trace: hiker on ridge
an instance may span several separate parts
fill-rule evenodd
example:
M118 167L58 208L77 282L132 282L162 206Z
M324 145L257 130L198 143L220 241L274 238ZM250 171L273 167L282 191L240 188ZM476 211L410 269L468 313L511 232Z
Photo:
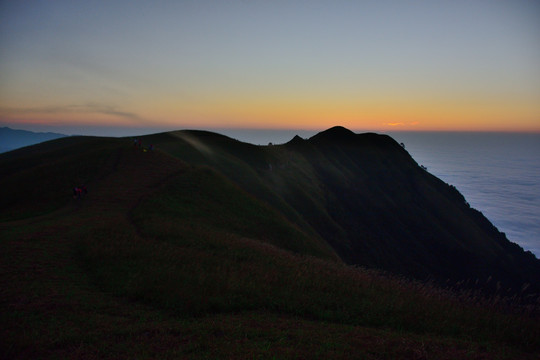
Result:
M82 186L77 186L73 188L73 198L75 199L79 199L84 195L88 193L87 189L85 185L80 185Z

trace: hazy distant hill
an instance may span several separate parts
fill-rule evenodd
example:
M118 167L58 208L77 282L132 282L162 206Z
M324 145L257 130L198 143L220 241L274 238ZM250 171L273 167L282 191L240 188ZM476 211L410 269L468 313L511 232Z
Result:
M0 352L7 358L27 359L82 358L158 358L229 359L276 358L457 359L536 359L540 346L538 296L540 261L505 238L482 214L470 208L458 191L422 169L399 144L386 135L356 134L338 126L306 139L296 137L284 145L259 147L206 131L179 131L143 136L141 147L130 138L67 137L0 154L0 336ZM495 293L489 300L474 292L443 289L439 286L491 288ZM439 283L410 281L400 275ZM80 194L72 190L84 185L88 192Z
M8 151L22 147L31 145L58 138L65 137L66 135L57 133L47 132L34 132L23 130L17 130L6 127L2 127L0 130L0 153Z

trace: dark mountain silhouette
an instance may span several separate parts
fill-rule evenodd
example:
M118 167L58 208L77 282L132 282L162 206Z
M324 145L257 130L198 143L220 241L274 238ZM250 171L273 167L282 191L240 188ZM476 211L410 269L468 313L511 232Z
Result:
M140 145L129 138L67 137L0 154L0 312L2 323L0 351L7 358L266 358L468 358L534 359L540 350L538 312L539 260L508 240L481 213L469 207L460 192L419 167L406 150L387 135L357 134L338 126L306 139L295 137L285 145L255 146L207 131L179 131L142 136ZM475 291L463 291L468 285L493 291L492 297L481 296ZM408 277L460 288L450 290ZM89 191L75 196L73 187L84 187Z
M142 137L144 144L152 143L154 147L192 165L209 167L269 208L278 213L316 242L329 244L333 250L346 263L380 269L418 279L435 281L441 283L464 281L501 283L517 292L525 282L536 291L540 281L540 261L533 255L511 242L479 212L471 208L456 188L443 182L420 167L402 146L388 136L371 133L357 134L342 127L334 127L305 140L297 136L284 145L268 146L257 146L245 143L209 131L182 131L158 134ZM99 141L98 138L80 138L86 141Z
M444 183L419 167L404 149L388 136L372 134L356 135L342 128L333 128L315 136L308 141L290 146L308 161L315 173L315 178L322 190L318 203L323 205L320 214L306 217L310 223L337 251L348 263L359 264L388 270L422 279L431 278L437 280L487 279L492 277L504 282L508 286L519 286L523 283L538 283L540 276L539 261L530 253L526 253L518 246L510 242L479 212L470 208L461 194L453 187ZM323 211L327 213L331 221L318 221ZM294 208L301 209L302 204L294 204Z
M0 153L27 146L63 137L68 135L50 132L34 132L23 130L17 130L6 127L2 127L0 130Z
M439 282L469 280L474 282L495 279L518 291L524 283L540 285L540 262L529 252L512 243L479 212L469 207L464 198L457 190L424 170L414 161L404 148L388 136L370 133L356 134L342 127L335 127L318 134L307 140L296 137L283 146L261 147L246 144L212 133L192 131L175 134L161 134L149 138L165 150L194 165L204 164L217 169L243 189L270 205L310 233L314 232L332 246L342 259L348 263L382 269L420 279L430 279ZM205 146L209 151L198 149L195 143Z

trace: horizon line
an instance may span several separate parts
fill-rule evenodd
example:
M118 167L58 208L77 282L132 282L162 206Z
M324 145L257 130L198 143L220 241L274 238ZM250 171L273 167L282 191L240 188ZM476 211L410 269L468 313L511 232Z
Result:
M169 132L189 130L199 130L215 132L224 131L279 132L313 132L318 133L339 126L343 127L355 133L436 133L480 133L509 134L540 134L540 129L532 129L528 130L520 129L515 130L511 129L406 129L402 128L388 129L372 129L349 127L341 125L335 125L327 127L315 127L311 128L293 127L278 127L220 126L195 126L191 125L181 126L174 128L170 126L118 126L96 125L84 126L70 125L23 124L27 126L14 127L11 123L0 123L0 127L37 133L56 133L68 136L93 136L116 137L142 136ZM116 133L116 135L105 134L108 132ZM122 136L118 133L124 133Z

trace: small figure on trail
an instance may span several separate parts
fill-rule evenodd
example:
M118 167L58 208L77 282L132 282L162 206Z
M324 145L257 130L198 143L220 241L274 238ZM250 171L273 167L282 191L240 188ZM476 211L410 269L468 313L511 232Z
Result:
M84 195L88 193L87 189L85 185L80 185L82 186L77 186L73 188L73 198L75 199L79 199Z
M137 147L138 143L138 139L136 137L135 139L134 137L133 142L134 147Z
M142 140L140 139L138 139L138 145L139 149L142 148Z
M153 151L153 144L150 144L148 148L149 151Z

